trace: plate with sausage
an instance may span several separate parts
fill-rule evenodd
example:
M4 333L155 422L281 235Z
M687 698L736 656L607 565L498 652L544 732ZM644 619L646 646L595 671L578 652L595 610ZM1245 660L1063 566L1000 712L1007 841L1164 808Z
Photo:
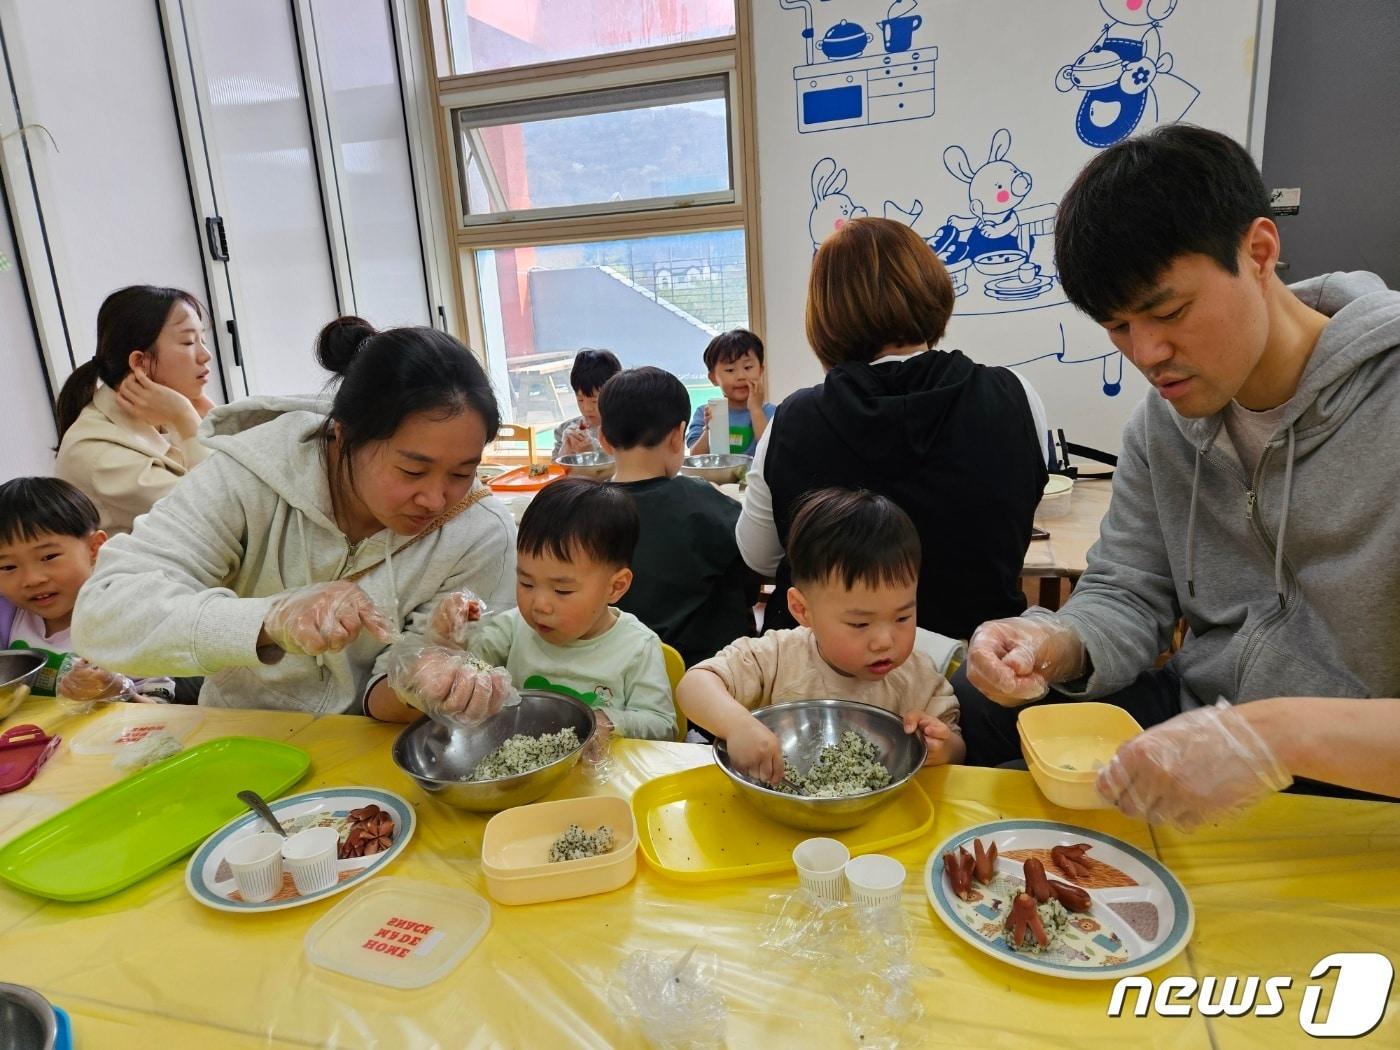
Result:
M1053 821L1011 819L979 825L952 835L930 855L923 871L924 885L934 911L956 935L974 947L1015 967L1062 978L1084 980L1115 979L1148 971L1170 960L1188 945L1194 925L1194 909L1181 883L1160 861L1125 841L1096 831Z

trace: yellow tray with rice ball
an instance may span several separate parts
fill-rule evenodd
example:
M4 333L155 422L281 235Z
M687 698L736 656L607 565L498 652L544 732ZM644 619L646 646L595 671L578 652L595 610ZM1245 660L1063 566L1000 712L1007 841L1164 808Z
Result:
M640 849L651 867L671 878L686 881L714 881L773 873L793 869L792 852L796 845L814 833L796 830L763 817L746 802L735 785L717 766L709 765L652 779L637 789L632 799ZM912 779L898 796L864 824L850 830L824 833L843 842L854 855L875 852L907 842L931 830L935 810L925 791Z

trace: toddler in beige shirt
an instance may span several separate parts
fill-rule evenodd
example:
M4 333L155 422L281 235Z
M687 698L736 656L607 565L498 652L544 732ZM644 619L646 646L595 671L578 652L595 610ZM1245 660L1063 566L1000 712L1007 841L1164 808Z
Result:
M835 698L871 704L902 716L906 732L921 734L928 749L927 764L960 763L966 751L958 726L958 705L951 686L925 653L916 651L916 606L920 551L918 535L907 515L888 499L870 492L826 489L805 498L789 529L788 556L794 585L785 598L801 627L740 639L686 673L676 695L686 716L724 740L738 770L772 784L783 778L783 758L776 737L751 714L752 709L794 700Z

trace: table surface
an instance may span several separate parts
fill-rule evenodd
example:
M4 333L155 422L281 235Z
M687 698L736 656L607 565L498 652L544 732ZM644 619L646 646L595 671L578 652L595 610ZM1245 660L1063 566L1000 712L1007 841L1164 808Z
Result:
M1378 951L1400 960L1400 806L1281 795L1237 822L1188 837L1148 829L1113 812L1070 812L1048 805L1025 773L945 766L918 774L937 811L930 835L892 851L912 873L902 898L919 968L914 987L926 1014L901 1045L1005 1046L1060 1045L1242 1048L1302 1045L1297 1013L1312 966L1333 951ZM717 953L730 1047L861 1046L846 1025L858 993L815 968L759 948L773 898L796 888L792 873L704 884L671 881L640 863L634 883L607 895L532 906L494 906L491 932L458 968L437 984L415 991L391 990L311 967L302 953L305 931L342 897L272 914L236 915L206 909L186 893L182 861L109 898L79 905L49 901L0 886L0 980L31 985L72 1014L78 1047L641 1047L644 1040L610 1007L609 988L620 963L637 948L681 952L699 943ZM917 876L934 845L969 825L1010 817L1057 819L1114 834L1159 857L1182 881L1197 910L1194 938L1186 952L1150 975L1284 975L1293 979L1282 1016L1271 1018L1106 1018L1112 983L1062 981L1018 971L963 944L932 913ZM188 744L230 734L256 735L299 745L312 755L311 772L295 790L368 784L401 793L416 807L417 835L385 874L484 892L479 853L485 819L430 800L393 766L388 750L398 728L354 717L208 709ZM33 783L0 808L0 841L7 840L46 810L75 802L118 778L108 758L76 756L65 746ZM651 777L709 762L707 747L623 740L613 779L599 789L577 772L551 798L603 791L625 796ZM109 711L74 718L49 701L29 701L8 723L35 722L66 736ZM1394 1005L1364 1045L1400 1044L1400 1010Z
M1022 576L1065 576L1076 578L1086 572L1088 551L1098 540L1102 520L1108 509L1112 488L1111 479L1077 479L1072 491L1069 511L1062 516L1042 519L1038 516L1035 522L1051 534L1049 539L1031 541L1025 557Z

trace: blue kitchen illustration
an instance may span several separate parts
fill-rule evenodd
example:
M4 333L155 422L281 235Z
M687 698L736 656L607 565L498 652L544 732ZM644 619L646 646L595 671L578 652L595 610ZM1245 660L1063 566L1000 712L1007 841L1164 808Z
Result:
M778 0L783 9L803 12L802 38L806 62L793 68L798 131L808 133L932 117L935 109L935 66L939 49L917 38L924 21L917 0L894 0L883 17L868 26L840 16L840 7L829 0Z
M1106 148L1140 131L1182 119L1200 95L1199 89L1173 72L1176 56L1163 48L1162 25L1178 7L1178 0L1098 0L1100 12L1108 18L1092 45L1072 62L1061 67L1055 75L1054 86L1059 93L1081 92L1073 124L1080 142L1097 149Z
M959 199L945 212L934 212L918 197L903 203L885 198L879 212L884 218L905 223L925 239L946 268L958 300L955 310L960 315L1004 313L1064 305L1066 301L1054 266L1053 233L1059 205L1046 199L1033 204L1033 176L1014 160L1012 131L1000 127L979 143L949 144L943 152L944 172L960 186ZM870 214L862 191L853 186L848 170L829 155L816 161L810 176L811 201L806 225L814 254L822 241L849 221ZM937 190L941 197L953 192L946 188Z

